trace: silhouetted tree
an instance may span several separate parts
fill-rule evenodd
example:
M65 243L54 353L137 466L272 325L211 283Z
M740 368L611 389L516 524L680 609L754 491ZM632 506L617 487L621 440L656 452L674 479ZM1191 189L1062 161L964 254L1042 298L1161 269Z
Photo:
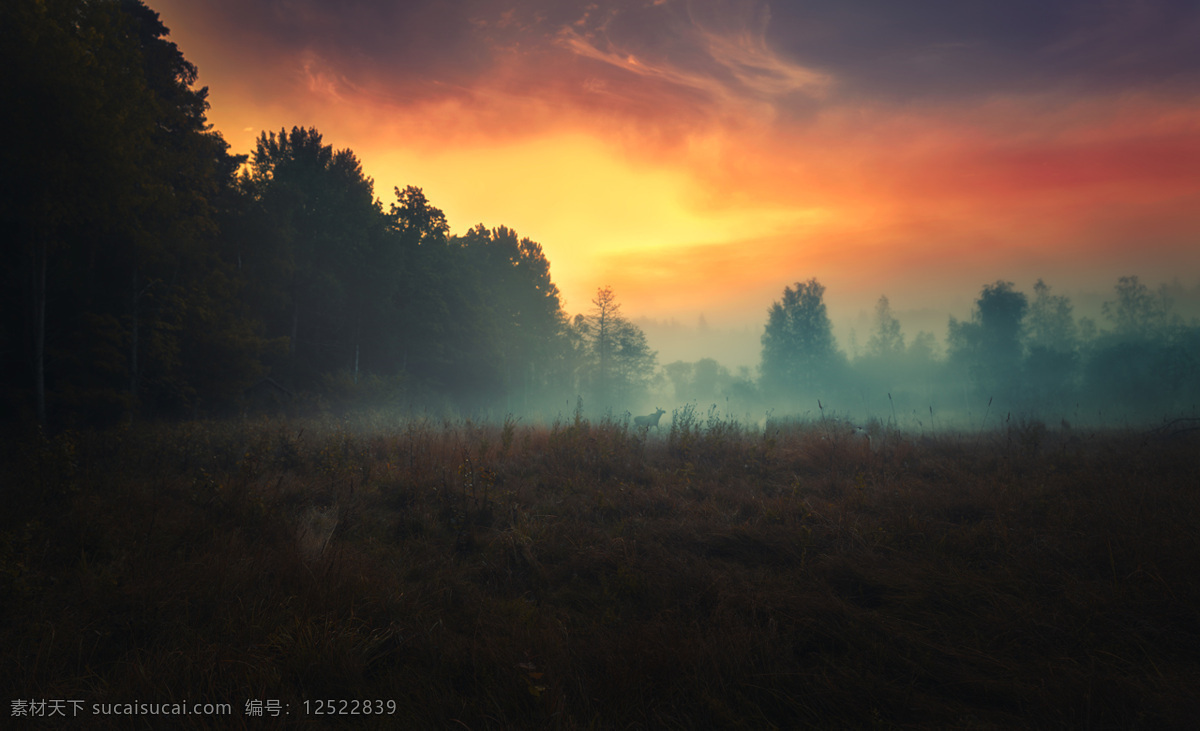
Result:
M876 304L871 333L867 340L865 352L855 359L853 366L854 381L858 389L858 398L870 413L872 403L887 396L889 400L888 409L890 413L894 404L891 399L892 394L899 398L914 377L909 366L909 360L900 323L893 315L888 298L882 295Z
M1019 384L1022 353L1022 324L1028 305L1027 296L1015 290L1011 282L999 281L990 285L985 285L978 300L970 322L960 322L951 316L949 324L948 346L950 361L968 373L982 396L990 398L997 396L1010 397L1014 395Z
M388 220L397 260L388 272L393 287L387 298L388 306L387 331L391 334L381 345L386 351L385 359L396 371L410 373L422 384L444 390L460 376L447 371L449 364L459 357L450 352L459 338L450 334L452 306L462 285L456 283L455 272L462 267L455 263L456 255L449 245L448 236L449 227L443 212L430 203L420 188L408 185L405 189L395 188L396 201L390 205Z
M1064 352L1074 350L1078 347L1079 331L1072 313L1072 307L1068 298L1060 295L1051 295L1049 286L1039 277L1034 287L1034 301L1029 305L1025 331L1027 348L1032 349L1039 348Z
M584 366L583 381L587 391L602 407L632 402L640 396L653 376L656 366L656 352L650 349L643 331L620 314L620 306L610 286L598 289L591 314L584 318L576 318L575 325L583 348Z
M225 303L204 302L201 282L222 265L212 246L215 229L214 202L227 192L236 163L220 136L206 129L207 89L192 89L197 71L169 40L157 14L137 0L88 0L37 2L14 0L1 8L0 133L22 142L0 153L0 226L17 244L16 323L14 342L28 367L4 375L30 384L37 418L46 420L48 395L53 395L62 411L108 418L146 403L157 405L184 400L197 389L179 354L191 334L179 326L183 313L204 306L222 308L227 323L241 317Z
M360 349L367 307L380 296L379 257L386 223L379 203L374 197L372 180L364 175L359 161L350 150L334 151L315 129L295 127L289 132L261 134L242 185L255 204L251 214L260 218L255 237L243 255L271 334L289 337L289 372L300 384L311 386L323 374L352 370Z
M545 399L542 394L565 366L565 323L557 290L541 246L503 226L491 231L480 224L460 236L450 236L445 214L431 204L419 187L395 188L396 201L390 205L383 248L377 248L369 270L376 284L365 309L371 313L368 330L379 334L363 340L371 347L373 369L385 365L395 374L403 374L410 391L450 398L463 408L513 407L530 405L530 398Z
M1039 278L1034 287L1034 298L1027 313L1024 332L1027 352L1024 364L1026 397L1031 407L1038 410L1056 406L1064 407L1073 397L1079 360L1079 331L1072 314L1072 307L1068 297L1050 294L1050 288Z
M449 226L444 213L429 202L421 188L407 185L402 192L397 186L394 190L397 201L390 206L390 214L396 232L411 237L413 245L434 245L444 243L449 233Z
M1167 325L1171 304L1164 287L1156 294L1151 292L1147 286L1139 281L1138 276L1124 276L1119 279L1116 288L1116 300L1103 303L1103 314L1113 324L1116 334L1123 337L1132 337L1140 339L1161 334Z
M1155 294L1134 275L1119 278L1115 290L1117 299L1104 303L1103 314L1114 326L1114 331L1101 334L1091 342L1084 371L1084 385L1088 396L1107 414L1144 419L1158 418L1165 414L1193 406L1200 387L1200 337L1195 326L1187 327L1172 315L1172 303L1163 287Z
M473 288L480 298L481 314L495 338L498 359L492 361L499 370L507 408L511 408L515 397L528 406L530 395L548 387L562 355L564 319L557 286L551 281L549 264L540 245L527 238L519 238L515 231L503 226L490 231L481 224L454 241L463 246L475 270L477 280Z
M791 396L802 394L820 396L822 390L831 386L837 369L844 365L842 355L837 351L823 298L825 288L815 279L785 288L782 300L772 304L762 339L763 346L761 368L764 389L768 392Z

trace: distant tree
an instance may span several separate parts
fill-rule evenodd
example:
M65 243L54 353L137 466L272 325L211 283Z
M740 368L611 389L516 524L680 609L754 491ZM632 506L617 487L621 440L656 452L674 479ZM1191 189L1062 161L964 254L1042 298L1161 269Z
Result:
M1099 329L1094 319L1089 317L1080 317L1078 320L1079 336L1081 347L1086 347L1095 341L1098 336Z
M585 318L576 318L575 325L583 348L584 360L583 384L601 407L627 403L640 397L653 375L656 367L656 352L650 349L643 331L621 315L620 306L611 287L598 288L591 313Z
M1124 276L1119 279L1116 288L1116 300L1104 302L1102 309L1103 314L1113 325L1117 335L1124 337L1144 338L1162 333L1166 328L1171 307L1171 303L1164 286L1157 294L1151 292L1147 286L1139 281L1138 276Z
M992 285L985 286L977 303L978 321L982 328L983 353L1001 368L1014 366L1019 359L1021 351L1022 322L1028 307L1027 297L1013 288L1013 284L1008 282L997 282Z
M1068 298L1060 295L1051 295L1049 286L1039 277L1034 287L1034 300L1029 306L1026 322L1025 334L1027 348L1031 350L1037 348L1063 352L1075 350L1078 346L1079 330L1072 313L1072 307Z
M1024 333L1026 346L1024 366L1026 397L1031 407L1041 409L1053 406L1064 407L1073 396L1079 361L1079 330L1073 317L1071 304L1068 297L1050 294L1050 288L1039 278L1034 287L1035 296L1026 316Z
M631 403L643 395L653 378L657 367L657 352L650 349L645 333L637 326L628 320L617 320L612 331L612 342L613 346L609 363L611 376L606 380L611 389L612 397L616 403Z
M589 339L595 363L593 386L602 403L611 403L614 389L614 371L613 364L616 345L616 334L621 322L620 307L610 286L598 290L596 298L592 301L594 308L591 315L585 322L585 338Z
M1019 385L1022 354L1022 324L1028 305L1027 296L1015 290L1011 282L998 281L990 285L985 285L978 300L970 322L960 322L950 317L948 340L950 361L967 372L983 396L1013 396Z
M694 364L680 360L672 362L663 366L663 373L673 389L674 399L679 402L686 402L692 399L692 386L694 370Z
M693 402L703 405L707 402L715 403L728 397L734 385L734 378L730 371L712 358L704 358L694 362L675 361L663 367L663 373L673 388L674 400L682 403Z
M736 373L732 377L727 389L727 396L734 408L743 409L752 409L762 405L761 392L752 370L749 366L739 366Z
M1200 379L1200 328L1183 326L1178 317L1172 317L1172 303L1164 286L1154 293L1135 276L1120 277L1115 288L1117 298L1102 305L1104 316L1115 326L1113 331L1099 334L1091 341L1083 371L1083 387L1090 397L1110 412L1124 412L1126 416L1141 419L1155 419L1192 406L1199 389L1196 384Z
M696 400L706 400L718 397L731 379L730 371L711 358L703 358L695 362L694 366L692 386L694 390L694 396Z
M932 333L921 331L906 345L899 321L893 315L888 299L884 296L877 302L872 331L865 354L853 363L856 407L865 409L868 416L879 416L881 407L889 419L899 418L898 414L906 412L910 414L932 408L933 394L944 386L937 374L943 367L938 361L937 342Z
M938 351L937 340L933 333L926 331L920 331L907 348L907 354L910 361L917 369L926 373L932 365L938 358Z
M823 299L825 288L815 279L785 288L782 300L774 303L769 311L768 320L762 339L763 348L761 366L763 385L766 391L794 396L801 393L814 394L829 386L842 359L836 348L831 325Z
M867 343L867 357L882 360L894 360L903 355L905 348L904 338L899 321L894 317L887 296L881 296L876 306L874 321L874 329Z

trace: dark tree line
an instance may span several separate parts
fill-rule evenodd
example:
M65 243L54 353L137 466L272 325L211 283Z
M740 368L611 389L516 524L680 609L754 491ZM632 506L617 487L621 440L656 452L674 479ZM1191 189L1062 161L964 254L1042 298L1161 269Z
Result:
M189 415L242 409L264 381L266 394L304 394L376 404L527 408L577 386L581 373L593 371L586 339L568 322L541 246L509 229L478 227L452 237L444 215L415 186L397 190L386 210L353 152L333 149L314 128L264 133L249 156L234 155L207 122L207 88L194 88L197 72L169 39L158 15L138 0L13 0L0 7L0 130L11 143L0 152L0 227L6 258L0 338L0 400L9 419L59 423L108 422L137 415Z
M0 8L0 130L10 142L0 154L0 224L7 256L2 331L4 399L12 414L28 410L43 423L51 411L109 418L142 403L167 404L223 395L255 376L253 362L265 345L234 296L239 285L212 244L218 216L234 202L237 162L220 136L207 130L207 89L192 89L197 71L172 44L156 14L137 1L13 0ZM212 352L227 356L217 364Z

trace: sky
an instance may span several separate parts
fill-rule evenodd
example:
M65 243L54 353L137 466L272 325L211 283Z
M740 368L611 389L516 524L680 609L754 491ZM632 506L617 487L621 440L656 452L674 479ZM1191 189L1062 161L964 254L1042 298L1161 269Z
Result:
M645 0L609 3L568 0L149 0L211 93L209 119L237 153L250 152L261 131L316 126L328 144L356 152L386 209L397 187L416 185L446 214L454 234L476 225L507 226L543 245L569 314L586 313L598 287L612 286L627 316L761 331L768 309L787 285L817 277L836 322L862 314L885 294L897 313L946 313L965 318L984 284L1005 279L1027 293L1041 277L1058 293L1110 291L1120 275L1137 274L1146 282L1200 279L1200 6L1191 0L815 0L769 3L750 0Z

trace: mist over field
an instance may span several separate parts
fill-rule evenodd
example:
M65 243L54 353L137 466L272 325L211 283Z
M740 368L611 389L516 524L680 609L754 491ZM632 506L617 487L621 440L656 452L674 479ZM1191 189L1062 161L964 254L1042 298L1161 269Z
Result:
M1200 7L1182 0L1029 3L500 0L441 1L6 0L0 3L0 663L4 728L61 721L82 727L479 729L754 728L1193 728L1200 705L1200 492L1196 488L1200 396Z
M901 311L889 301L887 310L826 306L834 340L825 365L818 358L806 361L810 369L828 368L820 387L800 390L781 383L775 391L766 390L762 379L763 327L713 327L703 315L695 322L640 320L664 367L653 383L650 400L674 406L689 403L760 423L765 413L816 418L833 416L859 423L875 420L891 426L928 431L937 428L970 429L1013 419L1040 420L1053 425L1127 426L1196 413L1196 327L1200 313L1200 285L1175 281L1152 286L1134 277L1122 278L1110 293L1081 292L1073 296L1060 295L1039 279L1026 293L1016 286L999 282L959 312ZM992 304L993 300L1012 309L1007 314ZM823 300L837 299L826 290ZM1006 304L1000 293L1012 294Z

